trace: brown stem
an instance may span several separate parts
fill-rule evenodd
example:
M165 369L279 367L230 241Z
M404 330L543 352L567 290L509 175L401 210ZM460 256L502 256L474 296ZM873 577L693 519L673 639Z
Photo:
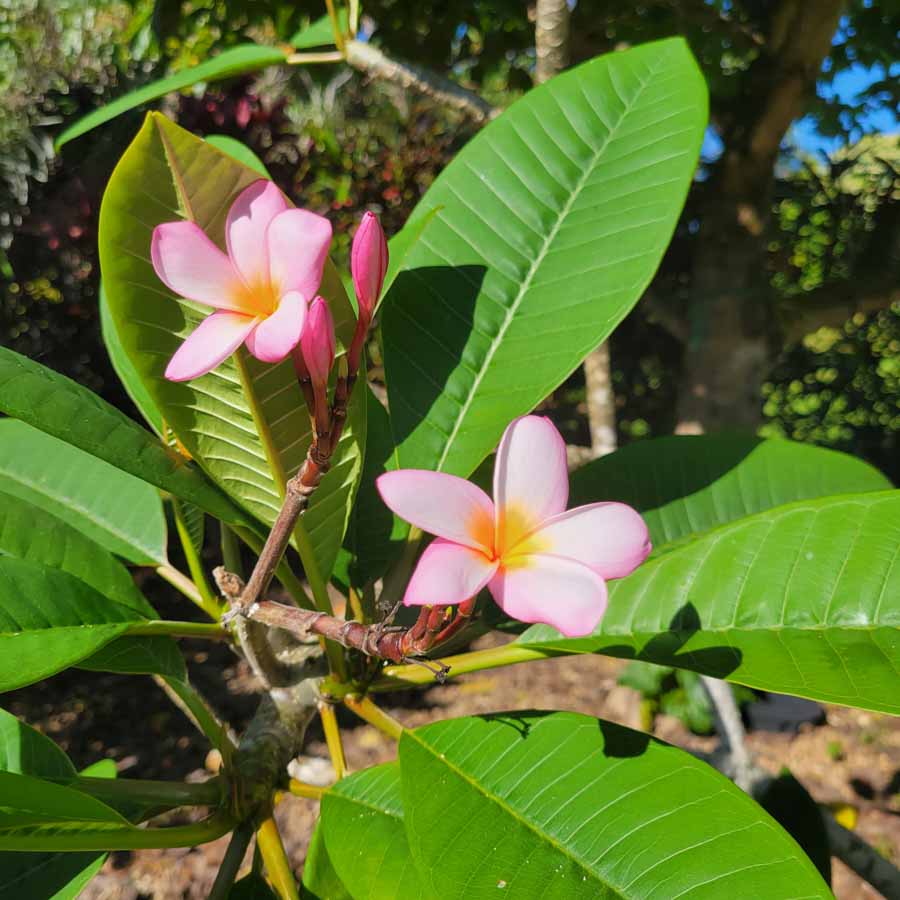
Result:
M345 620L316 611L305 610L272 601L260 601L242 612L251 620L277 628L284 629L304 638L314 635L325 637L349 649L355 649L369 656L397 663L423 655L436 646L457 633L471 620L475 601L468 601L456 608L444 606L424 607L415 625L411 629L395 628L388 629L379 624L367 626L357 622Z

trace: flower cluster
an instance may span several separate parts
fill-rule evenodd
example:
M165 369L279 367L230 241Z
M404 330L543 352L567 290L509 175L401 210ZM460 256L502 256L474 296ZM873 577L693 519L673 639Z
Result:
M549 623L568 636L588 635L597 625L607 606L607 579L623 577L640 565L651 551L647 528L636 511L620 503L594 503L567 511L568 485L565 444L555 427L545 418L527 415L510 423L500 444L495 465L493 500L476 485L449 474L420 470L400 470L381 475L376 484L385 504L407 521L436 536L421 557L406 590L404 604L439 608L468 603L485 587L508 615L521 621ZM262 179L242 191L229 210L225 230L227 253L220 250L196 224L184 221L159 225L153 233L151 256L157 275L173 292L214 309L176 351L164 373L173 381L191 380L212 370L242 345L263 362L276 363L291 357L315 426L313 470L308 484L315 488L340 435L348 394L359 367L368 331L385 281L388 259L387 243L376 216L366 212L355 235L351 255L351 272L359 306L356 330L347 352L347 370L338 377L333 406L327 404L328 383L336 352L334 325L328 303L318 294L333 232L327 219L308 211L291 207L275 185Z
M260 179L241 192L228 211L225 228L227 254L218 248L198 225L188 220L162 224L154 229L150 256L157 275L167 287L180 296L208 306L213 310L184 342L167 365L165 376L172 381L186 381L209 373L245 343L250 353L262 362L278 363L292 354L299 374L310 379L316 392L323 393L335 356L334 323L327 303L318 293L333 232L328 220L309 211L291 207L279 189L270 181ZM350 378L355 376L371 319L383 284L387 262L387 245L377 218L368 212L354 238L351 268L358 295L360 313L348 361Z

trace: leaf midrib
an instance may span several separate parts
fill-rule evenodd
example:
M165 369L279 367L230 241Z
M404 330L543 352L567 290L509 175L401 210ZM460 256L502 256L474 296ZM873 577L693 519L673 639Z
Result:
M521 303L531 286L533 279L543 262L558 232L584 188L597 165L598 161L620 128L623 121L646 88L648 81L640 79L640 87L619 115L618 119L596 151L569 196L531 265L512 303L506 310L502 324L487 351L483 364L476 375L472 385L459 409L453 426L436 465L437 471L441 472L475 396L495 354L512 322ZM651 64L650 74L654 74L659 70Z
M588 863L575 855L555 838L524 817L505 800L486 788L430 745L425 742L414 731L406 731L407 735L430 754L434 760L439 761L486 799L495 803L513 819L551 846L574 864L593 881L602 885L607 889L613 891L616 896L622 896L614 885L606 881L596 872L590 868Z

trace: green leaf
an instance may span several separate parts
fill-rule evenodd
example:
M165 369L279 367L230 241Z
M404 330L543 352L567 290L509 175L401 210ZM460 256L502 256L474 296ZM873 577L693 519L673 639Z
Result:
M0 423L0 444L5 448L0 463L0 489L64 520L91 540L107 550L137 564L164 564L166 560L166 528L161 499L153 487L66 443L14 419L2 419Z
M827 898L831 896L816 870L794 841L752 800L716 771L684 752L640 733L579 714L528 712L449 720L404 733L399 747L407 835L415 862L428 888L444 900L488 898L562 900L665 897L718 898Z
M524 645L567 652L595 652L670 665L724 678L753 687L900 715L900 698L896 689L900 658L900 490L847 495L794 502L720 526L645 563L631 575L611 585L608 610L593 636L568 640L546 625L531 626L517 641Z
M24 853L0 852L0 900L21 900L26 884L29 900L74 900L102 865L106 857L105 853ZM0 770L27 775L64 780L75 777L76 770L64 752L51 740L4 710L0 710ZM99 775L98 766L93 766L89 774ZM106 777L115 777L115 766L111 774Z
M763 510L794 501L842 493L890 490L891 482L872 466L847 454L785 440L767 440L736 434L694 436L672 436L636 442L576 470L571 477L570 507L600 501L615 500L629 504L640 511L648 526L655 549Z
M34 777L0 770L0 834L21 826L49 823L79 822L104 823L119 825L128 824L126 820L110 807L91 796L70 788Z
M108 854L101 852L64 852L52 853L0 851L0 900L20 900L24 897L23 886L27 885L28 900L76 900L90 881L101 869Z
M308 417L290 360L274 366L258 362L242 349L208 375L179 385L164 378L167 361L203 316L201 307L175 297L158 281L149 258L152 230L157 224L188 216L224 247L224 223L228 208L239 192L259 178L258 174L157 114L151 114L117 166L104 195L100 218L100 258L111 311L124 348L165 421L200 466L245 509L270 526L280 507L285 481L301 467L311 439ZM328 576L341 542L361 465L366 413L359 391L351 402L348 423L334 464L318 488L302 521L308 532L324 578ZM353 310L334 267L328 263L320 292L329 302L340 338L346 345L356 324Z
M334 33L329 15L325 15L312 22L307 26L298 30L290 39L290 44L297 50L304 50L318 47L334 45ZM343 34L347 32L348 26L348 14L345 8L339 6L338 13L339 26Z
M100 321L103 340L115 372L135 406L158 436L162 436L164 428L161 415L140 380L136 371L122 348L115 325L110 314L104 286L101 280L99 294Z
M82 661L124 633L130 623L144 618L131 607L103 596L85 583L62 571L7 557L0 556L0 691L6 691L32 683Z
M235 883L228 894L228 900L277 900L276 895L266 881L260 874L252 871Z
M272 179L263 161L248 147L234 138L224 135L211 135L204 138L207 142L217 149L233 158L238 162L267 179Z
M10 350L0 347L0 410L121 470L195 504L228 523L254 527L255 523L204 476L200 470L186 461L183 456L163 446L153 435L96 395L73 381Z
M173 504L175 515L183 524L187 538L198 557L202 555L205 538L205 513L193 504L185 503L174 497Z
M404 826L399 763L393 762L370 768L339 781L323 797L321 814L324 839L328 857L339 879L352 897L384 900L402 900L435 896L426 889L412 862Z
M529 411L559 385L633 307L651 280L673 232L695 168L707 116L706 92L701 74L683 39L671 39L600 57L568 71L528 93L471 140L432 185L411 218L411 224L437 206L443 207L407 258L384 309L383 339L392 422L403 466L436 469L467 477L496 445L510 419Z
M175 640L171 638L156 636L125 636L115 640L79 662L78 667L86 670L108 672L119 674L156 674L180 681L186 681L187 673L184 659Z
M303 868L302 878L305 891L313 900L353 900L346 888L337 876L326 849L324 837L324 828L320 817L314 830Z
M53 741L5 710L0 709L0 771L4 771L41 777L64 779L74 777L77 773L75 768L63 750L56 745Z
M352 555L349 565L349 579L354 586L361 586L381 576L402 547L410 525L397 517L386 507L376 489L375 480L383 472L397 468L397 462L388 413L370 389L367 393L367 434L364 464L358 494L353 508L343 547Z
M54 515L21 499L0 491L0 553L67 572L112 600L130 608L140 617L156 618L157 614L137 588L128 570L106 550ZM171 637L121 637L80 662L80 668L126 674L162 674L181 679L186 678L185 665L177 644ZM63 451L63 458L73 454L84 457L82 453L41 433L28 429L42 447L51 442ZM130 477L112 469L113 481ZM107 466L87 456L90 466ZM158 502L158 494L148 487L153 498ZM28 428L20 423L9 420L11 424ZM6 422L0 422L1 436ZM57 506L58 513L67 511ZM135 481L142 489L147 486ZM51 460L49 455L40 458Z
M137 588L129 571L107 550L61 519L22 498L0 491L0 553L67 572L117 602L130 607L143 617L156 618L156 612ZM11 421L0 423L0 441L5 431L5 424L21 425ZM67 509L61 505L56 507L57 513L66 514ZM48 442L53 440L38 432L32 432L41 438ZM60 445L70 452L82 454L65 445ZM113 470L116 480L122 474ZM0 484L6 485L1 475Z
M252 72L286 61L287 55L282 49L254 44L242 44L223 51L212 58L196 66L186 68L132 91L83 117L64 130L54 142L57 152L68 142L128 111L162 97L171 92L184 89L200 82L211 82Z

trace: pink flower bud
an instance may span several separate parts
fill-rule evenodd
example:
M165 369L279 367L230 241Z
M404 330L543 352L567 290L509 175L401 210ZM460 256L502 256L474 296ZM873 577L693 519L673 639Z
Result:
M383 286L388 264L388 249L386 239L377 217L371 212L366 212L354 236L351 253L351 271L360 311L360 319L371 320Z
M301 341L302 354L314 388L320 389L327 386L328 378L335 359L336 343L333 319L327 303L321 296L317 296L311 303Z

